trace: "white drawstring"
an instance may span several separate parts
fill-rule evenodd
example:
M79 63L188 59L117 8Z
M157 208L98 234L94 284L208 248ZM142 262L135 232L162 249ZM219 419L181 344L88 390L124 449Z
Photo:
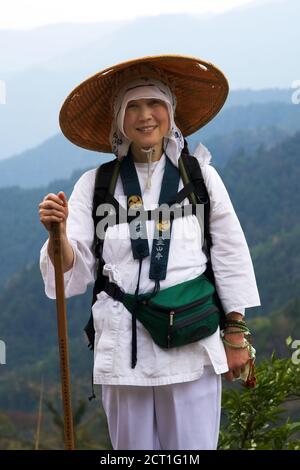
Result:
M150 166L152 162L152 157L155 151L154 147L147 149L140 149L144 152L147 153L148 167L148 173L147 177L146 188L149 189L151 188L151 179L153 172L153 170L150 174Z

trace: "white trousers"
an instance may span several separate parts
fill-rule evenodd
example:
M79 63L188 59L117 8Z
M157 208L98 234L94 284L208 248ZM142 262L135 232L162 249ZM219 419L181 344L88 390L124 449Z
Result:
M159 386L136 386L114 385L102 385L102 401L104 410L106 414L111 442L114 450L214 450L217 446L220 423L221 401L221 376L215 374L213 367L205 365L203 375L196 381Z

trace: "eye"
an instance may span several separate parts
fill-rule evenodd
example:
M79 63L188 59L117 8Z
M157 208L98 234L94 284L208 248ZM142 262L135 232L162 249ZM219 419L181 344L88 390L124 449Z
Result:
M137 107L137 104L133 102L131 104L130 102L127 106L127 108L133 108Z
M159 100L155 99L154 99L152 101L151 99L151 104L154 105L159 105L163 103Z

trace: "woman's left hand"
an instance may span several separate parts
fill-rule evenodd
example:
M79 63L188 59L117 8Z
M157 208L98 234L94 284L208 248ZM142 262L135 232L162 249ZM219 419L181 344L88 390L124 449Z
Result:
M235 378L239 378L242 372L244 372L247 363L250 357L249 356L248 348L242 349L234 349L224 344L228 365L229 371L224 374L226 380L231 381ZM243 341L244 335L225 335L225 339L235 344L241 344Z
M229 371L224 374L226 380L231 381L235 378L239 378L242 372L244 372L246 365L250 358L248 348L242 349L235 349L225 344L224 344L228 365ZM226 329L224 338L231 343L239 345L243 344L244 338L244 333L236 334L230 334L226 335ZM239 320L243 319L242 315L237 312L231 312L227 314L227 320Z

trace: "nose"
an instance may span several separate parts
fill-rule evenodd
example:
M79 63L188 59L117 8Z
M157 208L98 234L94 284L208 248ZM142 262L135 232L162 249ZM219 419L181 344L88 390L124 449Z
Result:
M141 121L146 121L150 119L151 119L152 115L151 108L146 104L142 104L140 107L140 111L139 116Z

